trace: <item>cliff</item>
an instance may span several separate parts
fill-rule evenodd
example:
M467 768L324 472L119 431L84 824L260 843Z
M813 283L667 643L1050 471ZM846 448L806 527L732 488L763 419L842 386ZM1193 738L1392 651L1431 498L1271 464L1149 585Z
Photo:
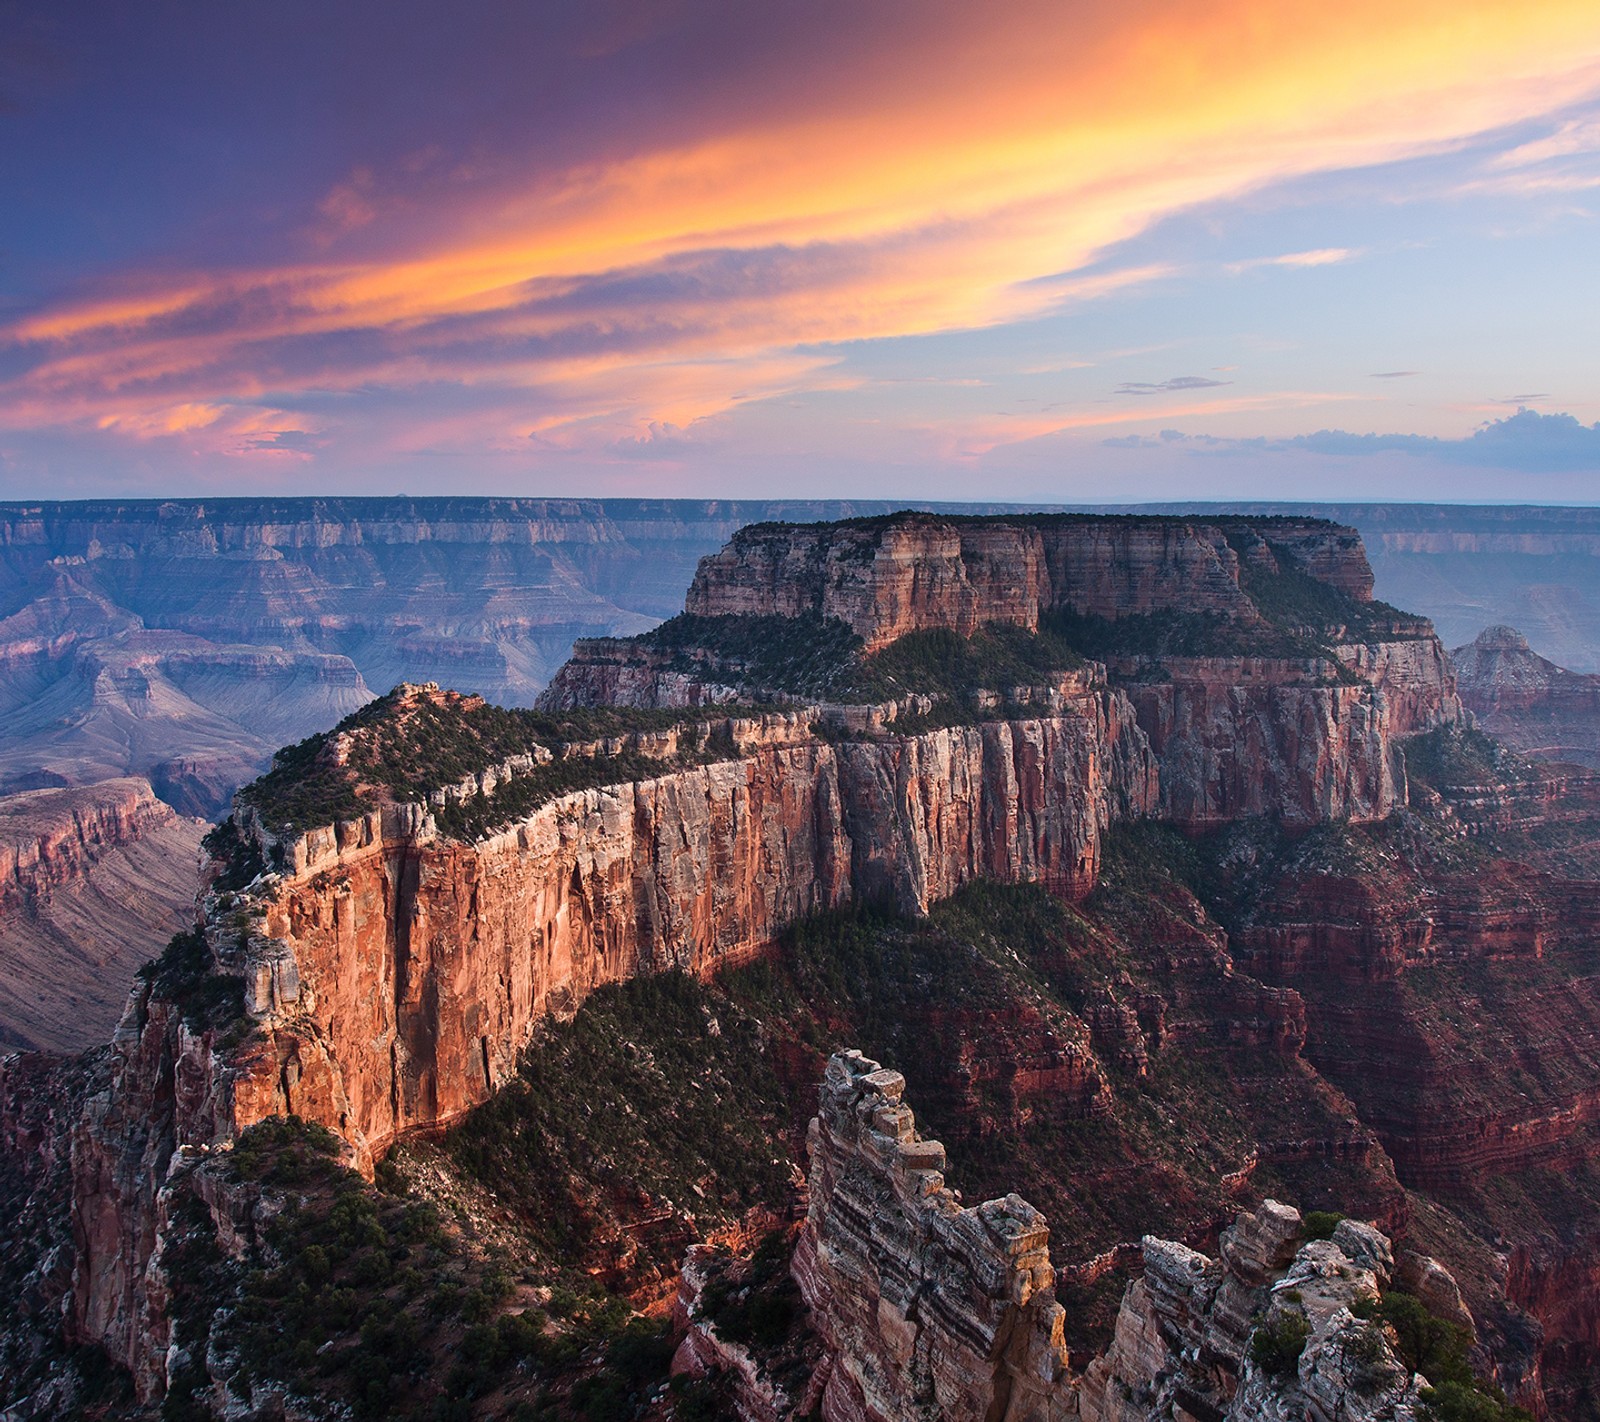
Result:
M137 988L117 1033L118 1082L101 1115L87 1120L75 1153L83 1257L76 1297L76 1326L156 1387L160 1360L148 1356L144 1263L159 1232L153 1193L165 1153L229 1142L257 1119L290 1112L333 1128L366 1166L401 1133L439 1125L483 1101L512 1075L521 1050L548 1013L570 1015L597 985L675 967L701 975L751 958L797 918L858 900L884 900L915 914L979 876L1082 895L1094 885L1103 831L1112 820L1152 808L1154 768L1122 700L1089 681L1054 715L837 744L811 737L803 717L725 724L723 738L746 748L735 757L556 797L514 825L469 844L441 835L428 806L389 806L281 846L276 855L293 872L260 879L246 894L213 893L206 920L213 971L240 979L244 1019L209 1027L154 981Z
M1241 585L1242 568L1297 572L1361 602L1371 599L1372 574L1355 531L1310 521L1260 521L1232 526L1177 520L1075 516L962 520L925 515L899 515L887 519L820 525L759 525L741 530L720 553L702 560L683 607L698 616L813 614L844 621L872 653L907 633L940 626L967 635L996 622L1037 630L1042 615L1059 610L1112 619L1178 610L1253 623L1262 616Z
M1451 652L1464 704L1474 713L1483 729L1517 751L1530 756L1600 768L1600 675L1572 673L1532 651L1525 637L1510 627L1488 627L1474 642Z
M180 816L155 797L148 782L130 777L72 790L41 790L0 798L0 1046L80 1051L108 1040L126 999L127 983L138 966L158 953L174 932L194 922L204 824Z
M826 525L761 525L745 529L699 567L681 618L632 641L583 641L540 700L548 708L600 705L691 706L746 696L869 700L895 695L936 695L952 708L1007 697L1084 657L1099 658L1129 698L1162 766L1162 815L1197 830L1256 814L1306 826L1329 818L1382 819L1407 800L1398 740L1462 716L1453 673L1428 623L1371 601L1372 574L1355 531L1315 520L1237 519L1216 521L1071 515L970 519L906 514ZM970 667L954 673L955 651L925 639L938 633L970 641Z

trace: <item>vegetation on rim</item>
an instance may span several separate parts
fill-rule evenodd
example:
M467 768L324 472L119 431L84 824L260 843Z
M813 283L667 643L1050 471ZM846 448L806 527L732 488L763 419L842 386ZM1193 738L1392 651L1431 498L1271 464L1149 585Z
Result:
M353 818L376 801L413 802L520 755L554 756L510 778L492 796L447 803L436 815L445 832L471 837L511 822L561 794L661 773L686 760L657 760L625 747L609 754L561 756L564 747L633 736L706 721L708 712L699 708L668 711L599 709L551 713L522 708L505 708L451 692L414 695L399 687L343 720L336 728L279 751L270 770L239 793L275 835ZM687 760L703 762L728 757L733 746L710 733L700 738ZM239 847L219 830L208 841L208 847L227 852ZM343 764L334 755L335 744L349 748ZM748 715L762 708L737 708Z

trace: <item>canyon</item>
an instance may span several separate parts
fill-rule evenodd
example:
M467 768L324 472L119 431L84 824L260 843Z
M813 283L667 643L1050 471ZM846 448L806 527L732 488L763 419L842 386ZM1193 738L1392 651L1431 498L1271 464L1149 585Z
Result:
M1542 1416L1576 1415L1598 1297L1582 1293L1597 1062L1588 960L1600 913L1592 884L1505 858L1495 836L1532 833L1565 804L1579 833L1593 808L1571 778L1533 798L1502 786L1486 819L1483 778L1441 775L1467 734L1450 664L1427 622L1372 601L1372 573L1354 531L1315 521L900 517L743 531L699 567L679 626L717 630L783 618L804 664L816 630L854 640L837 687L894 684L877 700L822 696L726 640L582 642L535 710L511 714L429 685L408 685L305 742L241 797L214 848L201 933L180 936L137 983L111 1041L76 1089L28 1057L5 1064L5 1131L26 1164L6 1188L66 1210L71 1244L25 1274L74 1342L109 1355L150 1405L195 1367L172 1261L209 1229L241 1260L264 1247L256 1187L223 1181L231 1154L289 1115L314 1124L359 1174L425 1169L429 1139L470 1140L486 1112L552 1085L526 1077L528 1054L636 984L685 976L716 993L718 1034L747 1017L777 1094L771 1110L823 1122L809 1153L771 1127L773 1159L809 1160L811 1208L797 1264L815 1331L837 1360L848 1335L877 1361L837 1364L818 1400L830 1418L910 1416L918 1331L825 1280L823 1224L857 1116L814 1102L822 1042L848 1025L878 1033L980 1181L1016 1172L960 1235L1011 1239L1035 1307L1006 1364L949 1415L1046 1397L1055 1368L1153 1388L1155 1335L1178 1335L1225 1295L1215 1269L1236 1270L1231 1300L1291 1272L1303 1296L1339 1262L1290 1231L1254 1266L1243 1220L1200 1295L1159 1294L1162 1267L1270 1187L1351 1209L1451 1262L1499 1378ZM603 1276L641 1288L645 1215L670 1239L701 1234L678 1185L638 1191L594 1186L615 1245ZM1008 654L977 682L919 681L917 649L944 635ZM1575 1179L1520 1222L1493 1188L1555 1163ZM931 1357L991 1348L1012 1325L950 1312ZM887 1074L871 1115L934 1176L936 1148L915 1139ZM805 956L836 921L840 953L866 933L874 956L806 977ZM1069 1252L1059 1269L1040 1256L1042 1223L1006 1191L1026 1187ZM1374 1276L1383 1252L1353 1225L1336 1245ZM1503 1035L1482 1042L1459 1017L1467 986ZM1237 1306L1229 1302L1234 1389L1252 1397ZM876 1270L910 1269L914 1250L886 1224ZM1470 1218L1517 1245L1517 1270L1497 1269ZM1323 1327L1349 1299L1316 1315L1311 1356L1333 1358L1344 1345ZM873 997L852 984L898 960L902 977ZM1190 1241L1152 1254L1141 1217ZM793 1001L761 1007L772 973L792 975ZM1107 1381L1088 1415L1131 1419ZM872 1071L827 1067L829 1082L852 1093ZM661 1063L641 1025L622 1050ZM1433 1115L1472 1123L1468 1133L1427 1131ZM897 1165L902 1204L928 1193ZM1041 897L988 901L991 884Z
M190 926L195 918L204 823L175 813L143 779L122 777L75 789L41 790L0 798L0 1047L74 1052L108 1040L125 1005L127 985L137 968L160 952L174 933Z
M738 527L761 520L883 515L893 506L863 502L392 498L99 501L0 505L0 794L139 777L184 817L222 818L235 790L266 768L276 747L322 731L396 683L431 680L508 705L531 704L579 638L639 632L675 611L701 557L715 553ZM1600 667L1600 636L1584 643L1591 533L1580 510L1553 517L1535 510L1413 510L1365 505L1348 512L1374 552L1380 592L1470 637L1489 621L1514 621L1533 630L1541 647L1576 667ZM63 927L62 949L82 957L98 952L90 939ZM1232 814L1233 798L1208 806L1200 795L1198 817ZM85 1047L100 1035L103 1013L70 1044ZM1235 778L1225 795L1248 793L1248 777ZM0 1014L0 1029L16 1037L21 1023ZM33 956L28 972L45 972L45 957Z

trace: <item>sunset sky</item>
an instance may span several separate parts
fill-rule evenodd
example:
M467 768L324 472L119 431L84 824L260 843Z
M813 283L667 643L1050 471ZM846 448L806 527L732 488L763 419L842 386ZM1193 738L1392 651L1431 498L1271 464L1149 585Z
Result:
M0 498L262 492L779 495L1092 501L1220 497L1600 501L1600 10L1593 0L1296 5L1249 0L949 4L942 0L538 0L534 3L48 3L0 4Z

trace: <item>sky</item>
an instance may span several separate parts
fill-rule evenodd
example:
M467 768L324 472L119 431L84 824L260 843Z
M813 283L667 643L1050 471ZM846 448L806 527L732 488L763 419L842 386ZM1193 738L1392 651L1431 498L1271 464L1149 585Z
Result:
M1395 1L1316 7L1255 0L1065 0L977 5L934 0L460 0L0 3L0 498L327 493L862 497L1099 502L1211 497L1600 503L1600 5Z

